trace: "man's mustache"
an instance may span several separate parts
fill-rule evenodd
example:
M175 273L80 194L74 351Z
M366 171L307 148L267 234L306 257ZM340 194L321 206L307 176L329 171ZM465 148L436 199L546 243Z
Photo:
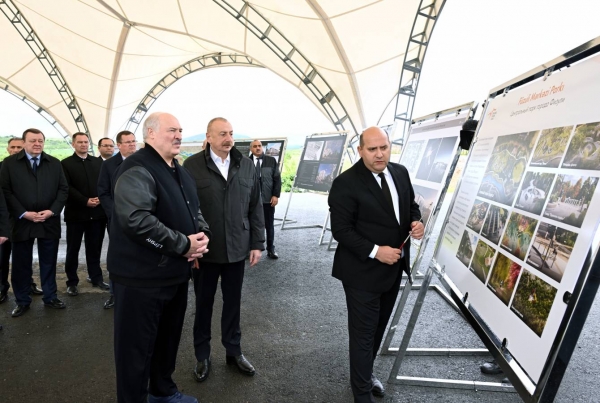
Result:
M232 146L235 144L232 142L227 142L229 141L225 142L221 145L226 146Z
M182 141L180 140L174 140L172 144L173 145L181 145Z

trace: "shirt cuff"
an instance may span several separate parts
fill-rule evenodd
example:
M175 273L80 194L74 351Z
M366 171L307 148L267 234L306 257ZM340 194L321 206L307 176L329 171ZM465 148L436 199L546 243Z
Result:
M19 219L22 219L23 217L26 213L25 211L20 217L19 215Z
M375 257L378 251L379 247L378 245L374 245L374 247L370 255L369 254L369 258L374 259L375 259Z

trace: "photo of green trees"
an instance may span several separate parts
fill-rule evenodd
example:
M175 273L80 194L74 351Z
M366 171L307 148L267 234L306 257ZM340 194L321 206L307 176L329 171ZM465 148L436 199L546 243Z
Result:
M565 152L566 147L573 128L573 126L567 126L543 130L532 158L530 165L533 166L541 166L549 168L557 168Z
M500 246L521 260L524 260L525 256L534 236L538 221L538 220L513 212L510 217Z
M510 299L518 278L521 268L519 264L514 262L510 259L501 253L498 253L497 257L492 270L487 286L504 304L508 306Z
M477 244L471 264L470 269L481 282L485 284L490 270L495 252L495 249L491 247L481 240L479 240Z
M541 337L546 324L551 309L557 293L557 289L525 269L518 283L511 309L531 330Z

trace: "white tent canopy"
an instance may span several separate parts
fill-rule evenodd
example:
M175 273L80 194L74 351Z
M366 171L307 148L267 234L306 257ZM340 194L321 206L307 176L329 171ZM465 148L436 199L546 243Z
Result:
M69 133L88 130L94 140L111 136L128 126L131 117L142 116L149 105L139 104L152 89L158 94L179 77L197 68L225 65L218 54L231 63L263 66L297 87L339 128L354 131L377 123L384 110L390 111L387 123L394 119L393 100L398 90L406 50L418 52L419 44L408 46L420 0L257 0L250 2L239 0L8 0L0 6L6 18L0 18L0 46L3 56L0 62L0 80L14 92L21 94L45 110ZM437 16L444 1L434 1L429 12Z

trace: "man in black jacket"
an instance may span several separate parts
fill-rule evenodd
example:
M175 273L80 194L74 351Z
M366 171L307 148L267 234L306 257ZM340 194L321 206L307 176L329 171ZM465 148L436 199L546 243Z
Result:
M264 221L261 196L255 168L250 160L245 158L234 146L232 125L225 118L215 118L210 121L207 128L207 149L186 159L184 165L196 180L197 191L205 218L210 226L212 234L210 251L200 261L200 270L194 271L194 288L196 296L196 313L194 325L194 344L197 364L194 370L196 381L201 382L207 379L211 365L210 356L211 323L214 298L219 278L223 295L223 308L221 322L221 341L226 350L226 364L235 365L245 375L254 375L255 369L242 353L241 345L240 312L241 294L246 256L250 253L250 266L254 266L259 260L264 249Z
M147 394L149 403L198 403L195 398L181 394L172 379L187 305L188 285L194 260L208 250L208 227L200 212L193 179L186 170L181 168L174 158L179 153L182 130L175 116L158 112L150 115L144 123L143 130L146 146L123 162L115 178L114 203L107 263L115 295L114 336L118 403L146 401Z
M134 134L129 131L122 131L117 134L116 138L117 146L120 152L115 155L104 162L101 166L99 175L97 188L100 204L107 216L108 224L107 228L110 235L110 223L112 215L113 205L114 177L122 162L136 151L136 139ZM104 304L104 309L110 309L114 307L114 297L111 286L109 299Z
M267 242L267 256L272 259L278 259L279 255L275 252L274 245L274 220L275 206L277 205L281 190L281 177L276 159L270 156L264 155L262 144L260 140L254 140L251 144L252 159L254 163L261 186L261 190Z
M10 265L10 259L12 248L10 240L8 240L0 245L0 304L6 302L8 299L8 291L10 287L8 280ZM13 137L8 140L7 150L10 156L16 154L22 150L24 142L22 138ZM43 291L37 287L37 286L32 277L31 282L31 288L30 293L34 295L42 295ZM10 231L10 225L7 230ZM0 169L2 163L0 161Z
M414 202L414 193L407 170L399 164L389 163L391 146L386 134L380 128L372 127L365 130L361 135L358 149L361 159L334 180L328 199L330 208L332 233L338 244L334 258L332 275L342 281L346 297L348 314L350 369L350 377L355 403L374 402L372 395L384 396L383 384L373 375L373 364L398 293L403 270L408 272L410 259L410 241L405 241L410 233L413 238L420 239L424 230L418 205Z
M69 195L65 207L64 216L67 232L67 248L65 266L65 270L67 277L67 293L71 296L77 296L79 279L77 273L81 243L85 234L85 244L87 271L93 286L105 290L110 289L104 281L100 261L102 247L106 225L106 216L100 205L100 201L97 194L97 184L102 160L89 156L89 138L85 133L79 132L72 135L72 143L75 150L74 154L61 162L65 176L69 185Z
M56 273L57 254L61 232L60 215L68 196L68 186L59 160L43 152L45 137L43 133L36 129L28 129L23 133L24 149L20 152L5 159L0 172L0 181L13 222L11 237L13 252L13 269L11 278L17 304L12 313L13 318L20 316L28 310L31 300L29 293L31 286L33 243L37 240L43 300L45 306L57 309L65 309L65 304L57 298Z

